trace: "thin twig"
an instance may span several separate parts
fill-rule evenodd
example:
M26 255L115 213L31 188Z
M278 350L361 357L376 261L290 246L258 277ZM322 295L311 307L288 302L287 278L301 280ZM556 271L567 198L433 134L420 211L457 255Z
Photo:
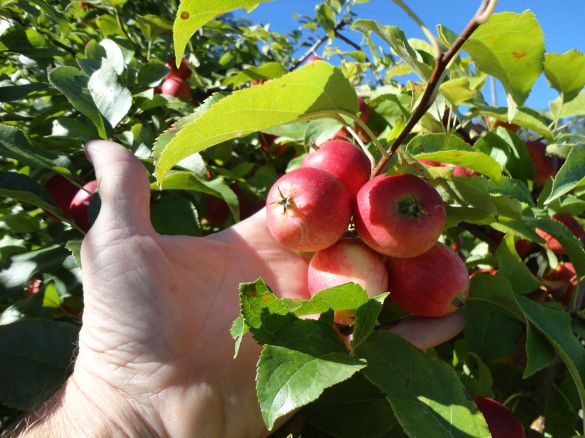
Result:
M317 40L307 51L299 60L298 62L294 64L291 70L293 70L304 63L318 47L319 47L329 38L326 34L325 36ZM345 17L335 26L334 31L335 32L342 29L347 23Z
M482 0L482 4L476 14L452 46L448 50L435 60L435 65L428 84L418 107L405 128L401 133L394 141L388 150L389 158L382 158L372 173L372 178L379 174L405 138L407 137L418 122L431 106L436 95L435 91L443 77L444 71L463 45L478 27L488 19L498 0Z
M132 44L134 46L135 52L142 60L143 62L148 63L148 59L142 54L140 49L134 41L129 35L118 13L117 9L114 9L117 21L120 28L126 37Z
M495 78L492 76L490 76L491 91L492 97L492 105L496 107L497 107L497 102L496 87Z
M35 117L31 116L30 116L29 116L7 115L9 116L0 116L0 122L13 121L31 121L35 119Z
M347 38L341 34L337 31L335 31L335 36L353 47L357 50L363 52L362 48L356 43ZM374 70L374 66L373 66L366 54L366 56L365 61L371 65L371 69L378 83L382 86L383 82L377 71Z

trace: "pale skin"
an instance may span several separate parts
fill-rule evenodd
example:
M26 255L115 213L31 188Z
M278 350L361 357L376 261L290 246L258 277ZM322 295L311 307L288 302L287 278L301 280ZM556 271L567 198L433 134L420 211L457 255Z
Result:
M228 330L239 313L238 285L262 277L278 296L308 299L307 274L309 260L277 243L269 233L263 211L225 231L206 238L158 235L152 228L149 218L150 188L145 168L128 150L112 142L92 141L86 147L86 154L95 167L102 204L100 215L84 240L82 251L85 308L79 342L79 353L72 376L58 393L20 428L19 432L28 437L131 436L256 438L270 435L262 420L255 390L255 368L261 349L248 334L244 337L238 356L234 359L234 342ZM428 348L448 340L460 332L464 324L463 316L457 312L444 318L412 318L394 326L392 330L421 348Z

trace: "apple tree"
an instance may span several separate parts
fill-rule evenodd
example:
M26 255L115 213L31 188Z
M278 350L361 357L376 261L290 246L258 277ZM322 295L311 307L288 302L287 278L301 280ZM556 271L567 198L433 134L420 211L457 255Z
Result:
M205 237L258 213L265 215L276 240L312 260L308 274L311 300L278 299L262 278L240 285L241 312L231 328L237 356L242 336L250 336L264 348L257 367L257 395L264 422L274 437L423 437L583 436L585 400L585 254L584 250L585 106L585 55L579 52L546 53L544 35L534 14L498 11L495 0L478 1L478 11L462 29L428 28L402 0L392 1L420 26L428 40L409 39L400 28L354 14L355 1L327 0L315 6L315 16L299 16L285 35L232 13L263 6L247 0L163 2L159 0L96 0L70 3L64 0L5 0L0 7L0 305L0 412L4 429L60 388L72 369L77 336L83 320L83 290L79 247L101 208L93 170L82 148L91 139L108 139L122 144L142 161L151 181L150 221L159 234ZM462 333L450 341L423 351L386 329L414 315L432 318L455 311L462 312L467 320ZM558 95L547 112L524 106L531 89L541 73ZM497 80L505 88L506 106L499 106L487 94ZM326 272L345 259L353 271ZM298 244L296 216L302 215L302 244ZM280 429L273 426L283 415L288 419Z

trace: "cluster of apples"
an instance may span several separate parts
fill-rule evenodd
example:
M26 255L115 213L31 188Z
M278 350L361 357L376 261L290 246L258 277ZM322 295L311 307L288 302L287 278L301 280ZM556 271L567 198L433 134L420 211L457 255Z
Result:
M344 140L333 139L324 143L305 156L300 168L281 177L270 190L266 204L268 226L275 239L288 248L302 252L314 252L308 271L308 287L312 295L322 290L351 282L357 283L373 297L390 290L392 300L403 309L417 315L431 317L448 315L464 303L469 289L469 276L466 268L456 252L439 241L445 222L445 208L439 193L423 179L409 174L388 176L382 175L371 179L371 163L363 151L352 143ZM351 325L356 311L336 312L335 319L338 324ZM353 218L358 238L344 237Z
M158 94L163 94L189 100L191 99L191 89L186 81L192 74L188 61L183 58L178 69L176 66L176 58L172 57L166 61L165 66L171 70L166 76L160 88L156 87L154 91Z
M97 181L93 180L84 185L82 190L80 189L63 176L59 175L55 175L47 181L44 185L45 190L50 194L55 201L58 208L62 210L64 219L71 220L80 228L85 231L88 231L90 227L88 215L89 204L91 199L91 195L96 191L97 185ZM48 216L54 219L59 220L55 216L47 212Z

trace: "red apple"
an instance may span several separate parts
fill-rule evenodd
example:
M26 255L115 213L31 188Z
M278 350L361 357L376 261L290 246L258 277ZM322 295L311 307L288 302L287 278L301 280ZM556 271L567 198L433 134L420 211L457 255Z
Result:
M442 167L453 168L455 169L452 175L453 176L466 176L464 177L478 176L481 174L471 169L470 169L452 164L446 163L442 163L441 165Z
M547 284L547 286L555 291L554 295L559 296L561 303L566 304L569 300L572 292L577 283L577 277L575 269L572 263L566 262L557 266L556 269L547 273L543 276L545 280L552 282L552 284Z
M526 438L524 427L518 417L506 407L492 399L484 397L477 396L472 398L479 410L483 415L485 419L492 438Z
M305 61L305 64L309 64L318 61L324 61L322 60L324 59L319 56L315 55L310 57Z
M73 198L80 189L67 179L61 175L55 175L44 184L45 191L46 190L56 202L58 208L63 211L62 217L66 219L71 219L70 205ZM47 211L48 216L54 219L58 220L55 216L48 212Z
M487 117L487 121L488 127L491 130L495 130L496 128L500 126L515 133L519 132L520 126L516 125L516 124L499 121L499 120L492 117Z
M388 272L390 298L400 307L404 310L419 316L432 317L444 316L453 312L463 305L469 293L469 275L464 263L454 251L446 245L437 241L430 250L418 256L410 258L402 258L386 257L386 265Z
M381 257L357 238L342 238L333 245L316 253L311 260L308 272L308 285L311 296L322 290L352 282L358 284L367 292L370 297L374 297L385 292L388 284L388 273ZM355 316L355 309L348 309L340 311L335 311L334 319L337 324L351 325Z
M228 205L224 200L209 194L206 197L206 208L204 217L210 225L215 226L220 226L229 218L230 212Z
M274 141L279 137L274 135L259 133L260 142L262 149L265 153L274 155L278 155L285 151L287 147L286 143L273 147Z
M174 76L167 79L163 82L161 89L162 94L169 95L183 99L187 99L191 98L191 91L188 84L184 80L179 77Z
M425 165L433 167L442 167L442 163L434 161L428 160L418 159L417 161Z
M251 80L250 85L253 86L261 85L269 80L267 79L253 79L255 80Z
M536 244L525 239L520 239L515 242L515 249L519 256L523 256L533 249L537 247ZM498 243L500 243L506 234L496 230L492 228L490 231L490 237Z
M351 216L351 199L349 193L343 184L335 177L329 173L319 169L309 168L299 168L281 177L273 186L268 195L266 203L267 222L270 232L277 241L289 248L299 251L311 252L324 249L332 245L341 238L347 229Z
M469 277L470 279L474 276L480 273L488 273L491 275L496 275L497 271L496 269L478 269L471 273Z
M374 178L361 188L357 196L357 205L354 216L355 228L359 235L366 244L376 251L392 257L415 257L429 250L436 242L443 230L446 215L444 204L438 192L429 184L420 178L409 174L389 176L382 175Z
M241 220L247 219L248 218L252 216L264 208L266 205L265 201L261 200L251 202L249 205L247 205L241 214Z
M386 292L388 284L388 275L382 258L359 239L355 238L342 238L333 245L316 253L311 260L308 272L308 280L309 292L313 295L322 290L352 282L358 284L367 291L371 298Z
M585 238L585 232L583 228L579 222L570 214L557 214L551 218L562 223L579 239ZM555 253L564 254L565 251L559 241L546 232L536 228L535 230L546 242L545 246Z
M344 140L329 140L320 145L316 151L306 155L302 162L301 167L308 167L320 169L330 173L339 179L349 191L353 203L355 203L358 191L369 181L371 172L371 164L369 159L361 149L352 143Z
M558 162L557 158L548 156L546 154L546 146L544 143L536 141L527 141L526 144L530 156L534 164L535 170L534 184L537 186L542 186L549 177L553 177L557 174Z
M165 66L172 71L165 76L167 78L174 77L178 77L184 80L189 78L192 74L188 62L184 57L181 61L179 68L176 67L176 57L172 57L166 61Z
M91 10L95 10L95 7L91 4L87 2L78 2L80 8L85 9L89 8Z
M97 181L93 180L83 186L84 190L79 190L70 203L70 208L71 216L76 225L84 231L88 231L90 228L88 213L89 204L91 199L91 195L97 190Z
M30 284L26 292L25 293L26 296L30 296L39 292L41 284L41 280L37 279Z

